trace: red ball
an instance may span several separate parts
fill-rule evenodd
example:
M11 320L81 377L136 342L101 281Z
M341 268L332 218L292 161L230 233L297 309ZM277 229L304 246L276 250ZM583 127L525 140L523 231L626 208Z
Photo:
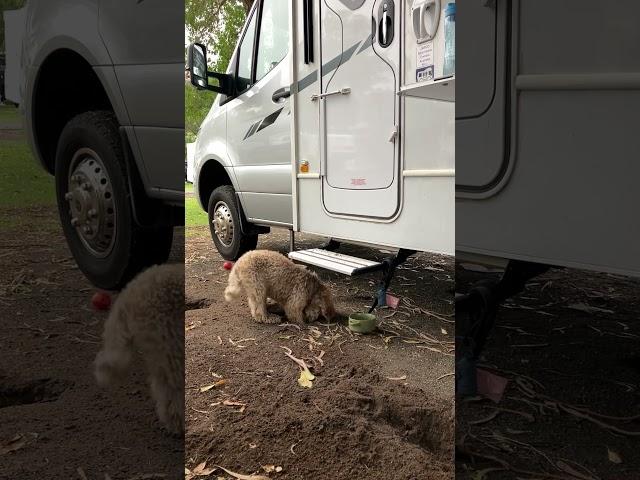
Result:
M104 292L98 291L93 296L91 300L93 307L97 310L109 310L111 303L111 297L108 293Z
M234 264L234 262L229 261L225 261L223 265L223 268L226 270L231 270Z

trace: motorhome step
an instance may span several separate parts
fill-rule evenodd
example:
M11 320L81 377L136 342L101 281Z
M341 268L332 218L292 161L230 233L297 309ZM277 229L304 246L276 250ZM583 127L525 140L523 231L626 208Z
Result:
M289 258L295 261L323 268L351 276L359 275L370 272L380 270L384 267L384 264L379 262L360 258L318 248L294 251L289 253Z

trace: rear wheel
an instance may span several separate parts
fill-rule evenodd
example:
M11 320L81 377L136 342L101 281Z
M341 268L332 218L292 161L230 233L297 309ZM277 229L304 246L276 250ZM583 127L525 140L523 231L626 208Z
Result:
M136 274L149 266L166 261L171 249L173 230L170 226L143 228L136 225L133 217L124 156L116 118L112 112L96 111L83 113L70 120L63 130L58 144L55 169L57 203L62 226L70 249L79 267L95 286L106 289L117 289L122 287Z
M242 218L241 209L232 186L226 185L214 189L210 197L208 207L209 224L213 240L216 247L221 256L225 259L235 261L243 254L256 248L258 240L258 234L244 234L241 225Z

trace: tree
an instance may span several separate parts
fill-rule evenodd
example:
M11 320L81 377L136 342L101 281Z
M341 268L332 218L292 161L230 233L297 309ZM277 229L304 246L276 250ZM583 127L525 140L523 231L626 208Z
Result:
M189 38L193 40L198 40L206 44L210 44L216 37L216 33L223 28L229 14L232 11L241 16L243 21L250 10L254 0L185 0L185 22Z

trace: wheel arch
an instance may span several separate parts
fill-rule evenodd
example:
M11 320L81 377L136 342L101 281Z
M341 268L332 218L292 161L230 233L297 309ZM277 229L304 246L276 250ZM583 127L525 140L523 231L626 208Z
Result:
M31 94L31 104L29 112L32 140L36 153L46 170L53 174L55 163L55 154L59 137L65 125L75 116L86 111L99 110L109 110L115 113L121 126L129 122L116 98L113 88L105 88L106 79L104 66L99 69L93 67L91 62L78 52L69 48L59 48L49 53L40 63L35 77Z
M202 209L206 211L211 193L217 188L224 185L231 185L237 192L237 188L222 162L216 158L211 158L203 162L199 169L197 179L197 198Z

